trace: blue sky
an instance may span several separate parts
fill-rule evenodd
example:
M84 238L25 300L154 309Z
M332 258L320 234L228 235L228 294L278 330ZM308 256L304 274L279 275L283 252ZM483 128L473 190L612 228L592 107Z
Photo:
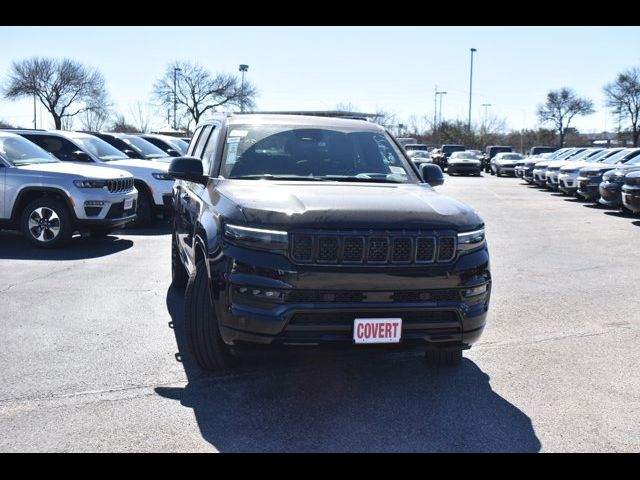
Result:
M543 101L548 90L568 86L594 101L597 113L574 121L575 126L584 131L600 131L617 123L603 108L602 87L620 71L640 64L640 27L0 27L0 80L4 83L11 61L37 55L73 58L98 68L105 76L109 93L117 108L127 116L136 101L150 102L152 85L171 61L180 60L198 62L212 71L236 73L240 62L250 65L247 78L260 89L257 104L259 110L333 109L337 103L350 103L364 111L387 110L404 119L412 115L433 117L435 85L448 92L443 101L443 117L467 119L470 47L478 49L474 56L473 119L479 122L483 116L482 103L490 103L489 113L504 118L511 129L536 126L535 107ZM30 127L32 117L32 104L29 100L12 102L0 98L0 118ZM43 126L48 127L49 117L45 115ZM158 119L160 126L167 120Z

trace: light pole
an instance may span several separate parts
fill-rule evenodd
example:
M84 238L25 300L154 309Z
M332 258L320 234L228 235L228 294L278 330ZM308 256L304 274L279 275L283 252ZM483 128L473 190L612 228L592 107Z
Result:
M439 115L438 124L441 125L442 121L442 101L443 95L447 94L447 92L445 91L438 91L437 94L438 95L440 96L439 109Z
M178 67L174 67L173 72L174 70L174 79L173 92L174 100L173 98L174 108L174 116L173 129L177 131L177 88L176 84L177 80L177 72L183 71L182 70L182 69Z
M473 71L473 59L474 53L478 50L474 48L471 48L470 51L471 55L470 68L470 76L469 99L468 122L468 129L470 132L471 128L471 113L472 93Z
M489 103L485 103L481 106L484 107L484 113L483 128L486 128L487 119L487 115L488 107L490 107L493 105Z
M244 105L245 101L244 96L244 82L245 72L248 71L249 66L245 64L240 64L239 66L239 70L241 73L241 97L240 102L241 112L244 112Z
M33 128L35 129L37 128L36 119L36 95L34 92L33 97Z

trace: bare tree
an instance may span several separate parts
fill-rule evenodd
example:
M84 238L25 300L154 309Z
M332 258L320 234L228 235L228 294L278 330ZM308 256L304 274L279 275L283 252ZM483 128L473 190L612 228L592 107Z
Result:
M113 122L109 129L113 132L124 133L142 133L137 130L137 127L127 122L127 120L123 114L117 114L115 117Z
M139 101L132 106L130 106L130 111L133 125L137 132L145 133L149 132L153 116L148 107L149 106Z
M376 115L373 120L376 123L390 130L397 126L398 120L395 114L392 113L381 108L376 108L375 115Z
M6 121L1 119L0 120L0 128L14 128L14 126Z
M15 99L36 96L52 116L56 129L62 129L63 119L68 119L88 110L102 109L106 102L107 95L103 76L96 70L75 61L66 58L61 60L46 58L34 57L32 58L13 62L10 70L8 82L4 92L7 99Z
M186 111L197 125L203 114L209 111L215 111L219 107L226 107L239 106L242 99L246 110L252 110L255 106L256 88L249 82L245 81L243 89L240 80L237 76L228 74L218 73L214 76L201 65L180 61L168 66L164 75L154 86L153 95L160 105L173 111L174 103L174 74L175 76L175 101L179 110Z
M622 119L629 120L631 125L633 146L637 148L640 135L640 69L634 68L618 74L616 80L604 87L604 92L606 96L606 105L613 108L616 114Z
M589 99L580 97L571 89L564 87L558 90L548 92L545 104L539 105L537 111L538 118L543 123L552 123L559 135L559 143L560 147L564 146L565 135L566 131L569 127L571 120L577 115L588 115L594 113L593 102Z

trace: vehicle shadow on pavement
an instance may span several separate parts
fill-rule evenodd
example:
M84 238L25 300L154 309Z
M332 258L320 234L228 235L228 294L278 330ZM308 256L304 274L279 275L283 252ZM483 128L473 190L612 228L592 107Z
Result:
M193 409L202 437L221 452L535 452L542 448L528 416L491 389L488 376L473 361L465 359L458 368L437 368L426 365L423 354L408 352L304 353L275 354L247 359L231 374L212 374L202 371L188 354L183 323L183 293L169 288L167 302L179 352L177 356L183 363L188 381L186 388L159 387L154 390L162 397L180 401L183 406Z
M167 235L171 233L171 226L169 222L163 221L159 221L154 223L147 227L141 228L125 228L114 233L121 234L129 236L146 236Z
M57 261L86 259L107 256L131 248L133 244L132 240L118 238L115 234L100 238L89 238L73 237L69 244L62 248L43 249L33 245L21 234L14 232L0 232L0 260L34 260L38 261L45 260Z

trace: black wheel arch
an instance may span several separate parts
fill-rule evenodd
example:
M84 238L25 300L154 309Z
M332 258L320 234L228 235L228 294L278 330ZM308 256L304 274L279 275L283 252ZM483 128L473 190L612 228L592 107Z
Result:
M50 197L62 200L67 205L70 214L74 222L77 221L72 199L67 194L64 190L54 187L46 187L33 186L29 187L26 187L20 190L14 203L11 215L11 222L15 224L17 222L22 211L31 201L41 197Z

